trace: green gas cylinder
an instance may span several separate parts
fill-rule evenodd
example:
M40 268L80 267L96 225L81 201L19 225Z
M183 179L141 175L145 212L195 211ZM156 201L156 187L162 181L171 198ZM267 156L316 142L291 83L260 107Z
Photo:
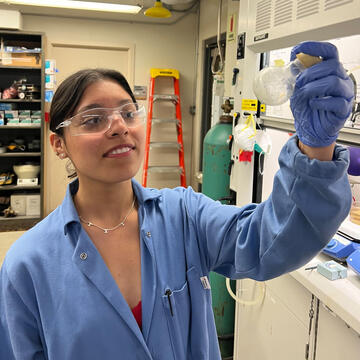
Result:
M203 169L202 192L209 197L215 200L230 196L230 177L228 173L228 169L231 158L231 154L228 143L229 137L232 133L232 116L225 116L220 117L220 122L211 128L205 136L203 148ZM222 359L233 356L233 342L235 309L235 302L228 293L224 277L211 271L210 276L210 281L212 292L212 303L217 332ZM235 288L235 281L231 281L232 288Z

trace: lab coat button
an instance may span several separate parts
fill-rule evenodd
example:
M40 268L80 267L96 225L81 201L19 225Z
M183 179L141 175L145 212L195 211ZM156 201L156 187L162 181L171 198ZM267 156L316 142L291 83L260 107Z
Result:
M86 254L88 253L82 252L80 255L80 259L82 260L86 260L88 255Z
M146 236L149 237L151 237L151 232L147 231L149 232L146 232Z

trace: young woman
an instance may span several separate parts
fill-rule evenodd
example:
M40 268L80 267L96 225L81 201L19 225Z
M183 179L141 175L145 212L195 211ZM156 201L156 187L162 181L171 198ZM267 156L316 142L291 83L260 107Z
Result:
M211 295L207 277L211 270L229 277L266 280L295 269L308 261L327 244L349 211L351 195L346 173L348 162L347 151L334 143L338 132L351 110L353 86L338 60L336 48L327 43L303 43L293 49L293 57L298 51L323 56L323 62L307 70L298 78L295 92L291 101L297 132L284 147L279 159L280 169L275 178L273 193L267 201L239 208L215 202L189 188L165 189L160 190L144 188L133 179L143 158L145 113L143 108L137 104L128 84L122 75L114 71L100 69L80 71L66 79L58 88L51 105L51 145L61 159L69 158L75 167L77 178L69 186L63 203L46 218L20 238L8 252L1 271L0 284L0 359L35 360L194 359L220 359L211 305Z

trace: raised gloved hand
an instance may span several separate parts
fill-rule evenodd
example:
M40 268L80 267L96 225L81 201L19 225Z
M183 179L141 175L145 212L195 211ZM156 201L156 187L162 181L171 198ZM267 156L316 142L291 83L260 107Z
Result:
M308 68L300 74L296 80L294 92L290 100L290 105L295 121L295 126L297 135L303 144L313 147L323 147L332 144L336 139L340 130L351 113L353 104L354 94L354 84L347 74L339 60L337 48L330 43L309 41L298 44L291 50L291 60L295 60L296 54L300 52L314 56L321 56L323 61Z

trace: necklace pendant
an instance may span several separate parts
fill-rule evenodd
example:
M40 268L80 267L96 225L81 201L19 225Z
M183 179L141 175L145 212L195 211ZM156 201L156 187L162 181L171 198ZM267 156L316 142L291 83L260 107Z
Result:
M105 235L106 234L107 234L111 231L118 229L119 227L123 227L125 226L125 222L130 214L134 208L135 202L135 196L134 198L131 207L129 211L122 221L119 224L112 228L103 228L91 222L86 220L79 215L80 221L81 221L87 225L89 227L93 226L103 231Z

